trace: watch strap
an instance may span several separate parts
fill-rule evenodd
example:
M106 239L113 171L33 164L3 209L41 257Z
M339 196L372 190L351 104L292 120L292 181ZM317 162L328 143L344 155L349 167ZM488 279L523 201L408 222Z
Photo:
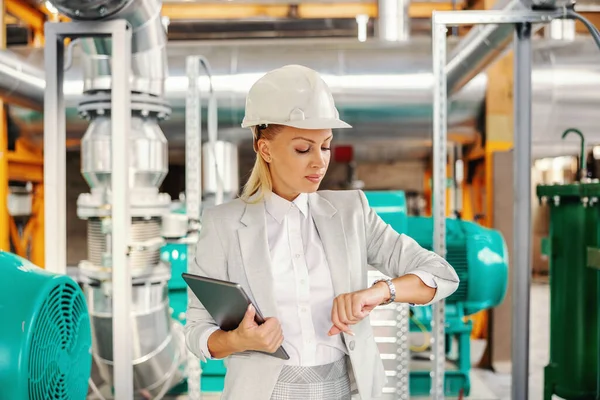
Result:
M380 282L385 282L388 286L390 293L390 297L388 301L381 304L382 305L386 305L390 304L395 301L396 295L395 285L393 283L391 279L387 278L377 279L373 284L373 286Z

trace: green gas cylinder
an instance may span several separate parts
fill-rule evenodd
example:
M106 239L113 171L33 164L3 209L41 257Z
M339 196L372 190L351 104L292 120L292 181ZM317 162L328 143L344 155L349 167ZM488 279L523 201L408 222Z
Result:
M550 206L550 231L547 245L550 265L550 359L544 373L544 400L550 400L554 394L564 399L597 399L598 387L598 282L600 271L588 267L588 252L598 247L598 205L597 200L600 196L600 185L595 183L578 183L566 185L543 185L537 187L537 196ZM548 328L532 326L532 330Z

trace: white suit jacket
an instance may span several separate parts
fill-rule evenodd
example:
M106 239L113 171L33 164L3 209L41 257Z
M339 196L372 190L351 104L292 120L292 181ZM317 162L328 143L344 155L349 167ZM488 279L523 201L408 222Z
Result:
M367 276L370 265L391 278L402 276L409 271L422 270L432 274L437 285L436 293L432 303L451 295L458 288L459 280L453 268L440 256L424 249L408 236L397 233L370 208L363 191L321 191L309 194L309 205L326 254L331 273L335 296L368 288ZM265 317L278 317L273 291L273 282L267 238L264 202L249 205L240 199L205 211L196 251L196 262L190 273L240 283ZM245 352L228 357L223 399L268 400L283 366L281 359L255 352ZM374 337L369 317L352 327L355 337L342 333L351 363L350 373L353 386L358 391L362 400L380 397L386 380L383 364ZM190 302L187 314L186 337L188 348L201 359L206 360L200 348L199 339L203 332L215 325L214 320L190 291Z

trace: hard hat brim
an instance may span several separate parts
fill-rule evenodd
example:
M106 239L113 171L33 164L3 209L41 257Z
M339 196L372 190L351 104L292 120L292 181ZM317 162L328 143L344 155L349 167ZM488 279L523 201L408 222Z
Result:
M341 120L337 119L307 119L309 120L288 121L284 122L276 121L271 121L263 120L256 122L243 122L241 126L245 128L265 124L274 124L288 126L297 128L302 129L343 129L352 128L352 126L345 122Z

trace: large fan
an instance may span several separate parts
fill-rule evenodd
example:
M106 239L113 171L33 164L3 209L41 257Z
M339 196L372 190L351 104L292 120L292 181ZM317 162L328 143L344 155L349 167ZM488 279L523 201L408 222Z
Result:
M78 285L69 276L50 273L13 254L0 251L0 348L0 399L39 400L77 400L86 398L92 363L90 322L84 296Z

